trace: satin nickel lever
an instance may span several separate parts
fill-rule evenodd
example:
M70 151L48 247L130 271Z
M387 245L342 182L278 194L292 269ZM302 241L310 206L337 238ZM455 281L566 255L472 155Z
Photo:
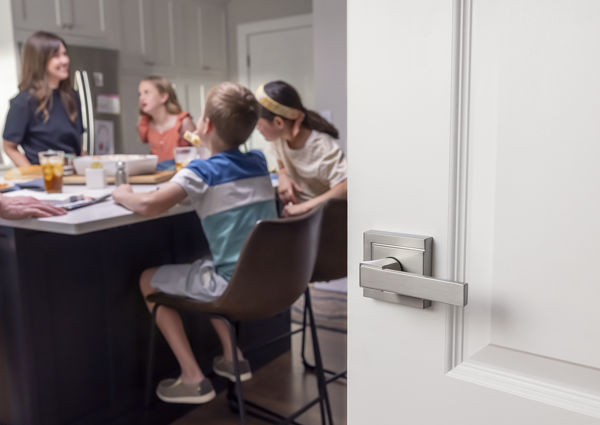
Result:
M399 263L396 259L390 258L385 258L387 259L361 262L360 273L360 285L364 288L368 288L425 300L440 302L457 306L465 306L468 301L468 284L449 281L400 271L396 267Z
M439 279L427 275L431 275L431 255L433 243L432 238L419 236L399 234L387 232L370 231L365 233L364 256L366 261L360 262L360 285L363 289L363 296L406 305L418 308L429 308L432 301L463 307L468 304L468 284Z

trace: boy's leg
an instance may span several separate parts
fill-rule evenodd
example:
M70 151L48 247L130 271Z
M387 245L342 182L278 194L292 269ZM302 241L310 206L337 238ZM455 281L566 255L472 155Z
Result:
M211 322L217 333L221 342L223 349L223 356L227 362L233 362L233 349L231 341L231 337L229 329L225 323L221 319L211 318ZM243 360L244 358L242 353L238 347L237 351L237 355L239 360Z
M211 322L219 337L223 348L223 356L219 356L213 359L213 369L216 374L227 378L233 382L236 382L236 376L234 372L233 358L233 350L230 331L228 327L222 320L216 319L211 319ZM247 381L252 378L252 372L248 361L244 359L243 355L239 348L237 348L237 354L239 370L239 374L241 382Z
M195 359L188 340L180 317L177 311L163 306L157 310L156 321L158 326L168 343L179 363L182 371L181 379L184 384L193 384L198 383L205 378ZM158 269L154 268L145 270L142 274L140 280L140 288L150 312L154 307L154 303L149 303L145 297L151 294L157 292L150 284L152 278ZM230 348L232 343L229 343Z

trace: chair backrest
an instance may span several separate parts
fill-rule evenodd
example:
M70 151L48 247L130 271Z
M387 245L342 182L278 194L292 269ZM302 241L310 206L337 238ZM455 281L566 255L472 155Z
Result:
M342 278L347 276L347 201L344 199L331 199L326 202L324 206L319 245L316 263L310 281L313 282L328 281Z
M321 206L304 215L292 218L262 221L258 223L248 237L243 248L234 273L225 292L214 302L214 306L231 318L243 320L256 320L270 317L290 307L304 291L310 280L317 254L323 209Z

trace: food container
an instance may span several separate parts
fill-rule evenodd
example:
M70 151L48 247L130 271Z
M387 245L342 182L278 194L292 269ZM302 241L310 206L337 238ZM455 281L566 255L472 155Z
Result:
M101 155L99 156L87 156L79 157L74 160L74 164L75 170L78 175L85 175L85 170L91 166L92 162L100 162L106 171L107 176L114 176L116 172L116 163L123 160L128 175L131 176L155 173L158 160L157 155Z
M86 182L86 187L89 189L102 189L107 187L107 176L106 169L102 168L88 168L85 170Z

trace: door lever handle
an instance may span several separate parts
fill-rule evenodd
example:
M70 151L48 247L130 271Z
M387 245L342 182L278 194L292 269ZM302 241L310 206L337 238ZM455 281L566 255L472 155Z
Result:
M414 298L420 301L434 301L462 307L467 305L468 299L468 284L439 279L427 276L404 272L400 261L392 257L369 261L360 262L360 287L373 290L383 291L391 296L400 295ZM424 309L432 304L426 303L419 307Z

